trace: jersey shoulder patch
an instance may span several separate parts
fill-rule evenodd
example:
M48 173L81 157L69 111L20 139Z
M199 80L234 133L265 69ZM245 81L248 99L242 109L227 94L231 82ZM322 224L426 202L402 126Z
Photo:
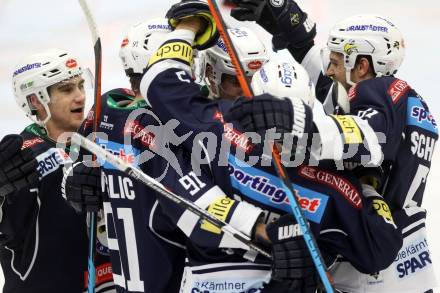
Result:
M389 86L387 90L387 94L389 95L391 99L393 104L396 104L401 98L403 96L411 89L407 82L399 79L395 79Z

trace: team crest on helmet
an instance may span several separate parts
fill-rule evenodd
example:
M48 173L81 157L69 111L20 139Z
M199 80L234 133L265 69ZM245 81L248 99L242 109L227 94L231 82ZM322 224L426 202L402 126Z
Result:
M356 45L352 42L345 44L344 47L344 51L347 55L351 55L354 52L358 52L357 45Z

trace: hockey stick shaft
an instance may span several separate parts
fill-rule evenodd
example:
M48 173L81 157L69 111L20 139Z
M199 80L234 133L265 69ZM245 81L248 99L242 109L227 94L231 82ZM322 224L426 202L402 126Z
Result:
M96 23L93 16L90 8L86 0L79 0L79 3L85 15L91 33L94 46L95 68L94 99L95 111L94 116L93 133L96 134L100 116L101 108L101 83L102 61L102 52L101 43ZM89 234L89 242L88 265L88 293L95 293L96 271L94 263L95 250L97 222L97 212L89 212L88 215L90 221Z
M280 148L277 143L274 143L272 150L272 157L274 161L274 166L277 173L283 184L291 206L293 214L303 233L305 241L324 286L328 293L333 293L334 291L333 287L329 280L326 267L314 237L309 227L306 219L301 208L300 207L296 198L294 195L293 186L285 168L281 161ZM235 69L238 80L245 96L251 99L253 94L248 82L245 77L243 68L238 59L238 55L230 38L226 29L226 25L223 19L218 6L215 0L208 0L208 4L212 15L215 21L218 30L224 42Z
M199 207L193 202L174 193L168 189L162 184L149 176L137 168L127 163L118 157L105 150L95 143L82 136L79 134L74 134L72 137L72 143L77 144L86 149L102 161L108 162L119 170L125 173L154 190L159 194L190 211L204 220L212 224L221 229L224 233L229 235L241 242L253 250L270 259L272 255L251 241L250 237L236 229L227 223L219 219L204 209Z

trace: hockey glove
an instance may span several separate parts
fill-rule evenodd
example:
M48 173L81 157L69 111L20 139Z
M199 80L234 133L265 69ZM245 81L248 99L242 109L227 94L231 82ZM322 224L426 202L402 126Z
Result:
M277 98L269 94L263 94L250 99L241 97L236 100L228 113L224 117L226 121L238 121L244 132L255 132L264 137L266 131L275 127L277 133L285 134L290 133L299 138L303 137L303 134L311 131L313 126L313 118L311 108L303 103L300 99Z
M218 41L219 35L215 21L210 12L208 4L206 2L195 0L183 0L178 3L173 5L168 11L166 15L170 24L172 28L175 28L180 21L185 18L194 17L199 17L204 21L205 25L203 30L196 35L195 40L194 48L199 50L203 50L208 48L212 46Z
M295 1L291 0L232 0L238 7L231 9L231 16L241 21L255 21L267 31L273 35L272 43L275 51L286 48L289 45L295 48L302 48L311 43L316 35L316 27L314 23L308 19L307 14L301 10Z
M77 162L65 172L62 182L62 191L64 196L75 210L80 214L86 212L98 212L102 205L101 173L101 167L88 167L82 162Z
M32 150L28 148L21 150L23 143L23 138L19 135L11 134L13 135L8 135L3 138L0 143L0 196L6 197L10 202L11 200L10 195L28 186L34 185L38 183L37 161L34 156Z
M289 286L292 290L295 289L299 292L315 292L311 289L316 289L317 283L317 275L315 267L302 235L300 228L295 219L292 215L288 214L280 217L279 219L267 225L266 230L268 236L271 242L273 259L272 264L272 279L285 282L289 282Z

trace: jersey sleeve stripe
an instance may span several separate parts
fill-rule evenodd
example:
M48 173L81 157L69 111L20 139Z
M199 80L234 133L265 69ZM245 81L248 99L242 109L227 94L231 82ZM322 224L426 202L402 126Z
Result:
M352 116L362 133L364 137L364 141L367 145L370 153L370 161L366 164L370 165L379 166L382 162L383 158L383 154L382 149L379 143L380 141L377 135L368 123L369 122L357 116Z
M343 144L341 134L339 129L335 122L331 117L324 114L321 108L322 113L314 110L314 122L320 134L321 143L320 154L318 154L320 159L333 159L338 160L342 159L343 151Z
M233 227L251 237L252 230L255 223L262 213L261 209L250 204L246 202L239 202L239 203L234 211L230 221L229 222ZM224 248L234 248L249 249L247 246L226 234L224 234L221 240L219 247Z
M191 212L186 210L180 217L176 225L186 234L184 235L190 236L195 227L199 221L199 217ZM214 186L205 193L195 201L195 204L204 209L205 209L213 202L217 199L221 198L226 196L222 190L218 186Z

